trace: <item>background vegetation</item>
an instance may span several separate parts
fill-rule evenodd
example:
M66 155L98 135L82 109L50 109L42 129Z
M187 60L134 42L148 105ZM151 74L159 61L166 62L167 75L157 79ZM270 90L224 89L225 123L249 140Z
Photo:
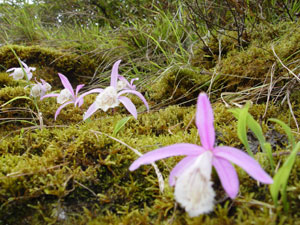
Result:
M145 108L138 99L132 98L141 113L136 121L131 119L115 137L143 153L159 147L180 142L200 143L193 119L196 99L200 91L208 92L215 112L218 143L244 148L237 136L237 123L233 115L226 109L244 105L246 101L251 101L252 105L249 110L257 122L261 125L267 141L271 143L275 164L280 167L291 150L283 129L267 121L271 117L280 119L291 127L294 135L299 141L300 95L299 83L300 65L300 2L296 0L224 0L220 1L198 0L157 0L78 0L56 1L52 0L6 1L0 2L0 106L14 97L29 94L24 82L12 80L5 71L19 65L10 48L30 66L38 67L33 76L49 81L54 91L63 88L56 73L60 72L67 76L73 85L85 83L85 90L108 85L112 63L121 58L120 73L128 78L139 77L138 88L146 97L151 107L150 113L145 113ZM285 212L280 204L275 208L267 186L259 186L241 170L238 170L241 186L238 198L230 201L220 186L217 175L213 175L214 186L217 190L216 207L213 213L190 219L180 207L174 204L173 189L167 186L165 193L160 195L154 170L146 166L133 173L129 173L128 167L137 157L130 149L111 138L115 124L125 116L126 110L120 107L114 114L100 112L92 118L93 122L87 123L82 122L82 115L94 99L90 95L82 109L70 107L64 109L55 122L53 118L58 106L53 98L38 103L43 115L45 128L41 130L23 121L38 122L31 101L18 100L0 108L0 224L200 224L300 224L299 203L300 188L299 157L297 158L289 179L287 192L290 208ZM272 170L253 133L248 131L251 149L263 167L273 176ZM166 180L171 169L180 158L164 160L158 164Z

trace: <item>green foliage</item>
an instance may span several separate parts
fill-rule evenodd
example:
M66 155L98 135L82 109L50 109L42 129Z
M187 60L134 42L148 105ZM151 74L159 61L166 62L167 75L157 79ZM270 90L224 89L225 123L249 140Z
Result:
M118 121L114 127L113 133L114 137L125 125L132 117L126 117Z
M278 201L278 197L280 191L281 195L281 196L284 207L285 212L287 213L289 208L289 205L287 197L287 185L290 174L293 166L294 166L297 154L299 152L300 146L300 142L298 142L292 150L291 153L284 163L275 175L274 178L274 182L270 187L270 191L274 202L277 207Z
M300 148L300 143L299 141L296 145L294 136L290 127L283 122L277 119L269 119L269 121L274 122L280 125L284 130L288 138L292 150L288 158L287 158L282 166L275 175L274 178L274 183L271 185L270 190L273 200L276 206L278 205L278 195L280 191L281 195L285 211L287 212L288 211L287 192L287 185L288 179L290 175L291 170L295 162L296 157L298 152Z
M247 126L254 133L258 140L261 148L266 155L268 156L273 173L275 167L274 162L272 154L272 149L270 143L266 142L262 129L258 122L254 120L254 118L248 113L249 103L248 103L242 108L244 109L232 109L230 110L235 116L238 120L238 125L237 123L238 128L237 130L239 138L246 148L247 151L249 155L254 156L252 151L250 149L248 140L247 135Z

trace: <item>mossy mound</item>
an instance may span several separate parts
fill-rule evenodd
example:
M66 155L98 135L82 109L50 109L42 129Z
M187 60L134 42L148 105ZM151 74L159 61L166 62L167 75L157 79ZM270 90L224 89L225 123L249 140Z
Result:
M117 225L119 220L129 224L133 222L151 224L160 224L170 220L175 224L195 224L199 223L218 224L247 223L251 217L255 215L251 220L258 223L269 217L269 222L275 224L279 219L288 223L299 217L297 203L297 193L299 189L299 175L296 167L300 165L298 158L288 185L294 188L289 191L289 198L292 203L289 213L294 217L279 217L275 214L271 214L272 202L267 186L260 186L241 169L237 168L240 180L240 196L234 200L228 200L219 182L217 175L213 172L214 187L217 193L216 201L218 202L213 213L195 218L189 218L182 208L174 205L173 189L167 186L165 193L160 195L156 176L151 166L145 166L133 172L128 171L129 166L138 156L130 149L111 138L116 123L123 117L119 114L107 116L97 113L91 122L80 123L76 125L49 127L42 129L26 129L12 133L0 142L1 156L0 183L1 187L0 196L2 206L0 216L0 220L4 223L10 224L14 221L24 221L20 224L58 223L63 224L108 224L112 221ZM155 112L140 114L137 120L130 120L116 137L130 146L144 153L162 146L183 142L200 144L198 133L193 118L195 111L195 106L186 107L170 106L165 109ZM222 104L215 104L214 109L217 137L217 143L242 148L236 133L236 123L232 114L226 110ZM157 162L166 182L170 171L180 159L180 156ZM263 168L270 173L270 168L265 155L260 153L255 156L260 162ZM252 106L250 111L256 120L264 109L264 105ZM276 117L282 113L282 108L272 105L268 115ZM269 130L265 119L263 130Z
M38 69L34 73L38 79L42 78L48 82L55 87L61 87L61 83L57 74L57 73L61 73L68 77L68 78L73 85L78 84L81 82L87 83L93 75L98 65L97 66L93 59L73 53L37 46L30 46L8 45L10 46L5 45L0 48L0 57L1 67L7 69L14 67L20 67L16 58L11 49L13 49L19 58L24 61L27 65L32 67L36 67Z
M211 76L202 74L200 70L195 68L183 67L179 67L175 66L170 68L166 72L162 73L160 77L156 79L148 90L149 96L155 103L159 103L157 107L166 105L183 103L181 104L190 104L195 102L190 100L195 100L199 92L204 91L208 89Z
M291 80L293 76L287 72L287 70L282 67L272 50L272 45L279 59L292 70L293 70L295 74L299 73L299 69L296 64L300 57L299 51L300 47L299 41L300 37L300 30L299 25L291 25L286 33L282 36L270 42L261 43L256 40L245 50L232 50L222 62L220 66L220 72L222 79L227 80L228 84L227 91L238 91L258 85L262 85L265 80L270 81L270 72L273 64L275 63L275 71L273 76L273 80L278 80L284 77L286 82ZM283 86L285 82L277 84Z

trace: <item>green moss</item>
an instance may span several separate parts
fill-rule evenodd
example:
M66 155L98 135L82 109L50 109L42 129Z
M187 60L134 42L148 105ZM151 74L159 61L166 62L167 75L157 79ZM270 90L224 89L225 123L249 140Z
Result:
M210 78L208 75L204 75L199 71L195 69L189 68L179 67L175 66L175 67L170 68L163 73L160 78L156 80L150 88L149 93L150 98L156 102L159 102L159 106L172 104L185 103L190 104L189 100L197 98L198 93L202 90L206 90L209 85Z
M79 224L107 224L111 221L123 221L128 224L137 223L154 223L159 224L172 219L174 224L186 223L191 224L203 223L208 224L220 224L245 223L256 214L255 221L259 223L266 217L270 219L270 223L277 221L277 217L270 215L267 206L260 205L258 201L269 204L273 204L266 186L258 187L255 181L248 176L244 171L238 168L241 196L235 200L217 204L214 212L210 214L191 219L180 207L175 210L173 192L172 188L168 187L163 195L159 193L157 179L151 166L144 166L133 172L129 172L128 168L137 156L128 148L104 135L94 133L90 130L96 130L110 135L113 131L113 127L122 116L118 114L109 116L97 112L92 121L64 127L48 128L41 130L27 130L21 134L11 135L0 143L1 155L0 159L2 166L0 170L1 197L2 209L0 217L3 221L25 218L29 221L37 223L48 221L70 224L75 222ZM130 120L118 134L119 139L142 152L146 152L159 147L182 142L200 144L198 133L193 121L195 107L187 107L169 106L165 110L140 114L137 120ZM242 147L236 136L235 125L232 121L234 116L220 104L215 104L214 108L218 143L238 147ZM174 157L157 163L166 180L173 166L179 161L181 157ZM224 191L220 185L217 176L214 172L213 179L217 193L217 201L225 196ZM264 106L257 105L250 108L255 118L264 111ZM270 170L264 154L256 155L265 169ZM288 185L297 187L299 178L294 168L291 176L294 180ZM276 116L280 111L277 107L271 106L270 114ZM63 117L63 122L74 116L67 112ZM291 213L296 211L296 204L292 204ZM18 217L13 214L14 210L19 210ZM292 196L290 201L295 201Z

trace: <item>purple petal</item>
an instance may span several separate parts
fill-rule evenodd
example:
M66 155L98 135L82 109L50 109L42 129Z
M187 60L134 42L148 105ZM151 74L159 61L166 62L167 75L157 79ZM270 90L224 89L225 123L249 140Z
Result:
M187 168L187 166L191 165L197 158L197 156L188 156L184 158L172 169L171 173L170 171L169 182L170 186L174 186L176 182L176 178Z
M97 88L93 89L82 94L76 99L75 104L76 106L78 103L78 102L82 101L84 96L94 93L100 93L104 90L101 88Z
M135 170L142 165L148 164L152 163L157 160L170 157L173 156L185 155L192 156L197 156L201 154L206 150L202 148L203 147L194 144L182 143L178 144L176 144L160 148L149 152L145 154L133 162L129 168L131 171Z
M115 62L112 69L111 75L111 79L110 86L112 86L116 88L117 86L118 72L118 68L121 61L122 60L119 60Z
M253 178L263 183L269 184L273 183L273 181L271 177L263 170L258 162L247 154L240 150L232 147L224 146L219 146L221 147L216 147L214 150L214 155L221 158L228 160L234 163L243 169Z
M139 92L134 90L122 90L124 91L120 91L118 94L118 96L120 96L126 93L129 93L137 95L144 103L148 111L149 111L149 106L146 100L143 95Z
M239 189L239 182L237 174L235 169L230 162L225 159L218 157L214 157L213 160L213 165L215 168L217 172L222 185L224 189L230 198L233 199L237 196Z
M78 93L80 90L84 85L85 84L81 84L77 86L76 89L76 93L75 91L77 97Z
M15 67L13 68L9 68L11 69L6 70L6 72L10 72L16 69Z
M132 114L135 119L137 119L137 111L135 106L130 99L124 96L119 96L121 97L118 97L119 100L125 107L129 112L130 113Z
M139 78L135 78L131 79L131 83L130 81L131 86L136 86L132 84L134 83L133 82L137 80L139 80Z
M51 97L57 97L60 95L58 94L53 94L55 93L51 94L52 93L45 95L40 99L43 100L44 98Z
M65 103L60 106L57 110L55 114L55 115L54 119L55 117L55 121L57 117L62 109L66 106L74 102L70 101L69 101Z
M95 102L91 105L90 106L86 112L85 112L83 120L86 120L88 118L94 113L98 110L98 107L97 107Z
M31 79L33 75L31 72L27 72L27 74L26 72L28 80L32 80Z
M200 137L201 143L205 149L210 150L212 150L214 146L215 138L215 132L213 122L214 121L213 112L210 102L206 94L205 93L201 93L198 98L197 104L196 119L196 125L198 129L198 132Z
M118 79L125 82L128 86L131 86L127 79L124 77L120 75L118 75Z
M64 87L69 90L73 97L75 96L73 88L69 81L67 77L60 73L58 73L59 76Z
M78 105L80 108L84 102L83 98L81 98L80 100L79 98ZM74 104L75 106L76 108L76 104Z
M43 85L47 83L45 80L41 79L40 79ZM35 77L36 82L39 83L41 83L37 81Z
M20 61L26 71L27 70L29 69L27 65L27 64L20 60Z

